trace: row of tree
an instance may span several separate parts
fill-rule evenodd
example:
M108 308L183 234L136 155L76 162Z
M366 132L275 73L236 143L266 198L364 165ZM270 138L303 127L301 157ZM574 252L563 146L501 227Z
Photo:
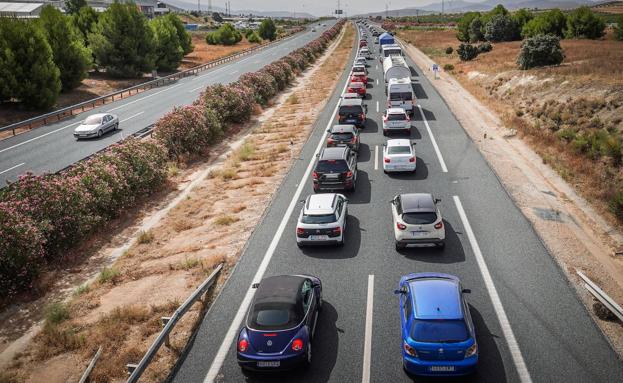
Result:
M508 10L501 5L497 5L492 11L482 14L478 12L468 12L460 19L457 25L457 37L460 41L467 42L489 41L495 42L520 40L527 37L533 37L539 35L552 34L562 38L582 38L595 39L604 36L606 24L603 19L598 16L589 8L585 6L576 9L566 14L558 9L553 9L536 15L525 9L521 9L511 14Z
M211 45L234 45L242 40L242 33L236 29L231 23L224 23L216 31L210 32L206 35L206 42ZM277 27L272 19L269 18L262 21L257 33L250 29L243 31L248 41L252 43L259 43L263 40L261 39L273 41L277 38Z
M61 91L67 91L79 86L92 67L103 69L112 76L127 78L139 77L152 70L172 71L178 67L184 55L192 51L191 38L178 18L171 14L148 21L133 3L113 3L105 12L98 14L82 0L67 2L67 16L49 4L42 9L39 19L26 21L17 19L0 18L0 102L13 100L21 102L24 106L44 110L54 105Z

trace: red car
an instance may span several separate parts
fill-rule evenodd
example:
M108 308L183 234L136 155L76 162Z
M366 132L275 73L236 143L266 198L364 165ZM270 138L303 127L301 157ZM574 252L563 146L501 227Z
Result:
M364 73L358 72L360 73L354 72L352 74L351 72L350 82L361 82L365 84L369 83L368 82L368 78L366 74Z
M364 47L364 46L367 47L367 45L368 45L366 40L360 40L359 44L359 48Z
M365 98L366 94L366 85L362 82L356 81L354 82L350 82L350 83L347 90L348 93L357 93L360 97Z

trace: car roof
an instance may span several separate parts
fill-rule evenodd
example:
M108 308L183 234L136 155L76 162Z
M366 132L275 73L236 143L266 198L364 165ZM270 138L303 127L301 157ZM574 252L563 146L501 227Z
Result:
M324 148L320 156L321 161L322 160L331 160L344 159L345 157L345 153L348 149L348 147L326 147L328 148Z
M332 126L332 127L330 131L332 133L355 133L356 129L354 125L350 124L339 124Z
M354 86L355 87L364 87L364 86L363 82L357 81L353 81L348 85L352 87Z
M450 320L463 319L464 315L461 300L460 284L457 278L449 278L441 275L437 276L431 275L429 276L423 276L409 280L409 285L411 293L411 299L413 299L414 315L416 319L443 319Z
M344 92L341 97L344 99L348 96L348 97L353 98L359 98L359 97L357 93L349 92Z
M100 117L100 118L105 116L110 114L108 113L95 113L97 114L93 114L86 117L88 118L95 117Z
M395 107L397 108L391 108L387 109L387 113L390 114L402 114L406 113L404 109L405 108L401 108Z
M406 194L401 194L400 197L402 211L406 213L417 212L436 212L436 207L432 195L428 193L410 193Z
M282 275L278 276L274 276L263 279L258 286L255 296L254 304L269 303L288 303L297 306L300 304L301 296L300 292L302 288L302 284L308 278L296 275Z
M341 99L340 102L340 106L362 106L363 102L364 101L359 98L355 98L357 99Z
M305 204L304 214L315 215L330 214L334 212L334 208L337 197L337 194L333 193L329 193L325 194L314 194L309 196Z
M389 139L386 144L387 147L402 146L410 146L412 145L410 140L408 139Z

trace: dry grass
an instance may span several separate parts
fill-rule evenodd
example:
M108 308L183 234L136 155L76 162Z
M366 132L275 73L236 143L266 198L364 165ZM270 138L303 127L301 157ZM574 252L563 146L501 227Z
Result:
M228 226L240 220L239 219L239 218L227 215L224 215L217 217L214 221L215 224L219 226Z
M138 236L137 241L140 244L148 244L152 242L154 238L154 234L150 231L141 231Z
M192 42L194 46L194 51L184 57L180 69L185 69L235 53L249 48L258 45L250 43L243 36L243 40L237 44L232 46L212 45L208 45L205 40L206 32L194 32L192 35Z

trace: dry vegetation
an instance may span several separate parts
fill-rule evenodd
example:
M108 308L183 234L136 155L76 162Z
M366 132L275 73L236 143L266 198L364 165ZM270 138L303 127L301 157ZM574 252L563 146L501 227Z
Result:
M259 44L249 43L243 36L243 40L237 44L232 46L210 45L207 44L205 38L207 32L192 32L192 42L194 47L194 51L185 56L179 69L185 69L235 53L252 47Z
M452 73L464 87L497 113L508 127L516 129L532 146L543 159L555 169L601 212L610 217L610 222L616 224L616 215L621 213L612 204L623 188L620 138L623 131L623 42L612 40L610 36L603 40L561 40L566 58L561 66L519 71L515 63L521 42L496 43L492 52L481 54L473 61L461 62L456 53L457 42L454 30L432 31L400 31L400 36L420 49L443 67L446 63L454 66ZM447 55L444 50L450 46L454 48L454 53Z
M0 381L44 381L51 383L77 380L82 368L98 347L103 346L103 354L94 371L92 380L99 382L118 381L126 376L125 363L138 361L160 328L159 318L172 313L179 304L220 263L225 263L225 275L237 261L245 243L260 220L279 184L298 155L344 67L354 41L354 29L349 26L333 52L329 49L320 65L306 75L282 104L274 109L267 119L253 128L242 144L235 150L202 181L150 231L137 233L138 242L109 268L105 268L94 282L77 288L68 303L60 303L50 306L43 329L26 351L18 357L4 375L0 374ZM141 381L163 381L198 320L203 305L195 305L171 334L171 348L163 348ZM191 172L183 172L179 180L185 181Z

